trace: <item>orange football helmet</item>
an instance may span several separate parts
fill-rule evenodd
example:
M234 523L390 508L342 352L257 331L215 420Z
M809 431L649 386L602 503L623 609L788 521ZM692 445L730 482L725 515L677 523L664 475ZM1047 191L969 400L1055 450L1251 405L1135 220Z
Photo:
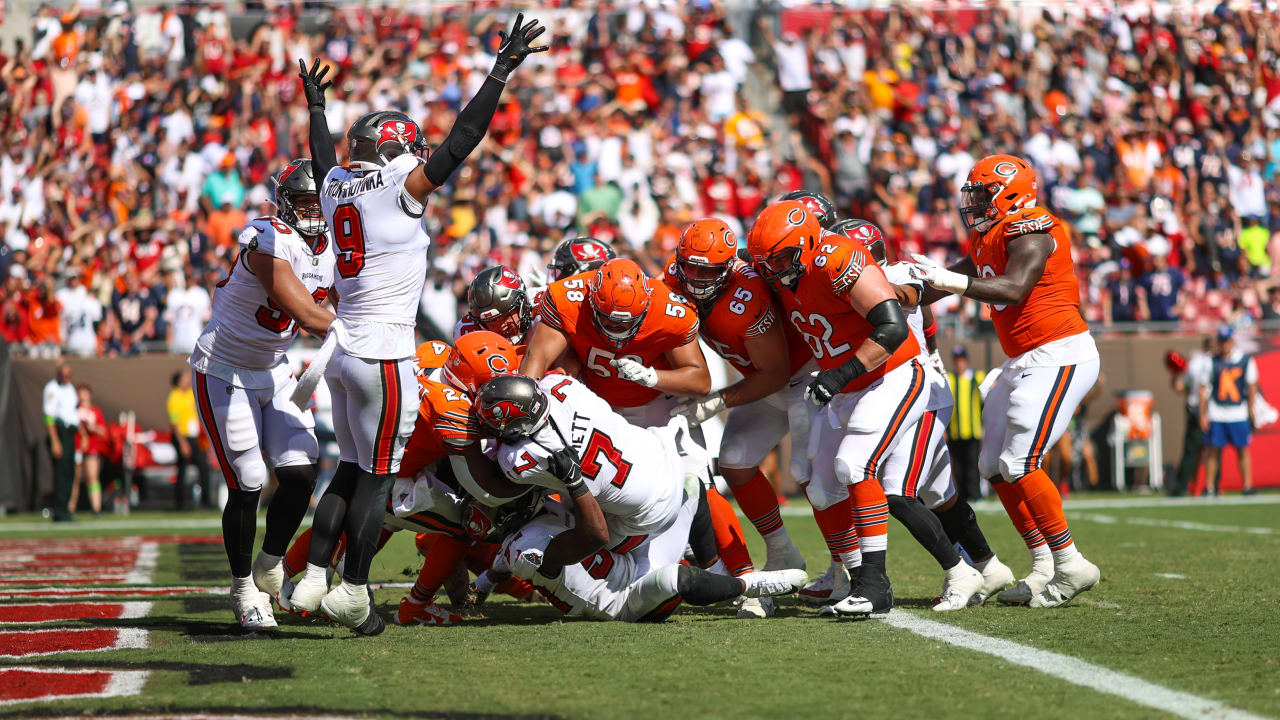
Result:
M588 286L588 300L591 308L593 323L604 339L618 349L625 347L639 332L649 306L651 292L643 272L637 263L627 258L615 258L604 263L596 272Z
M1022 159L1012 155L1003 154L985 157L977 162L968 174L966 184L961 188L962 202L959 210L966 227L984 232L1002 217L1023 209L1035 207L1037 198L1037 176L1031 165Z
M421 343L416 350L416 363L419 375L444 366L448 359L451 348L447 342L436 340L432 340Z
M789 200L774 203L766 208L757 218L748 235L747 246L753 265L766 281L776 287L793 288L805 271L801 256L804 251L814 246L822 231L818 218L799 201Z
M517 373L520 362L516 348L507 340L496 333L482 330L469 333L458 338L442 370L442 376L448 384L473 396L487 382L497 376Z
M716 218L704 218L694 222L685 229L678 242L675 253L676 260L674 273L684 293L696 300L705 301L714 300L728 284L733 264L737 257L738 242L736 236L726 223Z

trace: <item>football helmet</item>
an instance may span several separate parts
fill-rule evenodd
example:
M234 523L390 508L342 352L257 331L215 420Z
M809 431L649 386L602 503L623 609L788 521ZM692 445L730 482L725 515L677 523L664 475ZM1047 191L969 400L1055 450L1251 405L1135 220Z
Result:
M615 258L601 265L588 285L588 299L594 325L604 339L616 349L623 349L639 332L649 307L651 291L641 268L632 260L625 258Z
M748 234L747 245L753 265L766 281L776 288L794 289L806 270L802 258L803 253L814 246L822 231L817 217L798 200L778 201L767 207L758 217Z
M496 266L484 270L477 275L470 285L467 295L468 310L472 318L482 329L497 333L514 344L522 344L533 320L532 307L523 281L515 270L507 266Z
M580 236L562 241L554 248L551 262L547 264L548 282L553 282L575 274L597 269L606 261L615 258L617 254L609 244L593 237Z
M488 433L504 441L510 442L535 434L546 422L549 415L549 401L545 394L531 378L520 375L504 375L490 380L481 387L475 398L474 406L482 425Z
M465 496L460 508L463 527L468 536L474 541L487 543L500 544L511 534L518 530L543 509L545 495L541 492L528 492L497 507L490 507L469 496Z
M1035 171L1027 162L1015 156L1006 154L989 156L978 161L970 171L961 190L962 197L959 211L966 227L984 233L1001 218L1023 209L1035 207L1037 198L1037 180Z
M438 340L430 340L420 344L416 350L415 357L416 365L420 373L425 373L443 367L447 362L451 349L448 343Z
M303 158L292 161L272 177L275 187L275 201L278 217L287 224L309 239L322 238L327 227L319 203L317 186L310 159ZM323 251L323 243L317 249L313 244L313 250Z
M442 370L442 376L447 384L472 396L487 382L496 376L516 373L520 363L516 350L512 344L496 333L482 330L464 335L457 339Z
M349 156L352 161L366 162L381 166L398 156L407 153L424 157L428 148L422 131L418 124L402 112L386 110L366 114L355 121L346 133L349 145Z
M734 261L737 257L738 243L736 236L726 223L716 218L706 218L695 221L685 229L676 245L674 274L684 293L699 302L714 301L728 284Z
M834 205L830 199L819 193L807 190L796 190L782 196L779 201L793 200L801 202L808 210L816 216L822 229L829 230L839 219Z
M884 238L878 226L868 221L859 219L846 219L838 222L830 228L831 233L844 236L858 241L867 248L878 264L883 267L888 263Z

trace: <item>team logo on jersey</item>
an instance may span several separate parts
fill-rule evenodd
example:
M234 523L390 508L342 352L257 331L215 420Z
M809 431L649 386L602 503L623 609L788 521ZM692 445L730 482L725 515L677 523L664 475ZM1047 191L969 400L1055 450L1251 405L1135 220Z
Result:
M483 540L488 537L494 531L494 523L476 504L472 503L467 506L467 517L463 519L466 532L471 539L476 540Z
M593 243L570 244L570 250L575 259L581 262L587 262L604 259L605 255L603 248Z
M390 141L395 141L406 147L417 139L417 128L412 124L397 120L392 120L384 123L379 127L380 133L378 145Z
M503 268L498 281L499 286L518 290L521 286L521 282L519 276L512 270L508 268Z

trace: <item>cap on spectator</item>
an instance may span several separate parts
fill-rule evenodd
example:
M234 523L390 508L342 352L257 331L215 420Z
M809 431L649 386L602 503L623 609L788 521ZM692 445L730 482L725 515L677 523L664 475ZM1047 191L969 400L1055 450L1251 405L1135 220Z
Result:
M852 134L854 134L856 126L852 119L845 116L841 116L834 121L833 126L834 132L838 135L846 132Z
M1176 133L1180 133L1191 134L1193 131L1193 127L1189 118L1181 117L1174 121L1173 128Z
M951 352L953 357L967 357L967 349L965 345L957 344L952 347Z
M220 162L220 167L233 167L236 163L236 158L233 152L227 152L224 156Z
M1217 335L1218 340L1223 341L1231 339L1234 333L1232 326L1226 324L1218 326Z

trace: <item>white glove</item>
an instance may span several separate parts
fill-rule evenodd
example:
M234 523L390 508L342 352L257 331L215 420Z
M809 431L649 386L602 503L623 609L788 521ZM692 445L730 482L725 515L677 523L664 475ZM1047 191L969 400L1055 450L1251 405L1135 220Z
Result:
M912 277L929 284L938 289L957 294L962 294L969 288L971 277L946 269L925 255L913 254L912 257L915 263L910 269Z
M936 349L930 353L929 358L930 361L933 366L944 379L947 377L947 371L940 354L940 351Z
M719 392L699 398L692 398L684 400L675 406L670 413L671 418L681 414L687 419L690 426L697 426L726 409L726 403Z
M611 365L617 369L619 377L646 387L653 387L657 384L658 378L657 370L630 358L624 357L609 361Z
M527 549L522 552L512 564L511 571L513 575L527 581L532 579L539 572L543 559L543 554L540 550L534 549Z

